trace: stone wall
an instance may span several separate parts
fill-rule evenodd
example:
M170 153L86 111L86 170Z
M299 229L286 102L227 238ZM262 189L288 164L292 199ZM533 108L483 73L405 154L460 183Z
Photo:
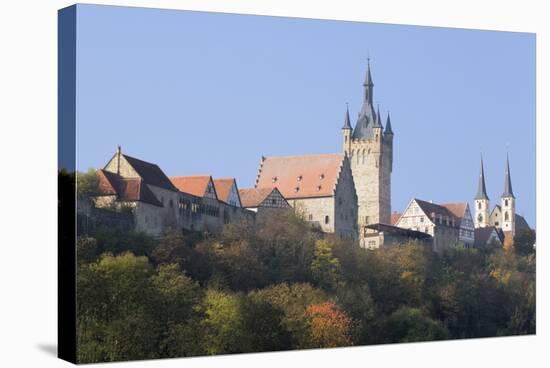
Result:
M354 181L358 198L358 225L360 230L367 224L380 223L391 224L391 182L392 160L392 142L391 138L382 138L380 135L379 138L370 140L365 139L357 140L352 140L350 158Z
M334 233L334 218L335 212L334 197L320 197L314 198L294 199L288 200L289 203L303 219L312 224L312 226L324 232Z

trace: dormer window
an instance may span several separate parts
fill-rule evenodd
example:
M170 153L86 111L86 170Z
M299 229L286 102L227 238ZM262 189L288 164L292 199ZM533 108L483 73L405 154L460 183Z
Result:
M297 192L298 192L300 188L299 187L295 187L294 191Z
M301 176L303 175L299 175L297 178L297 181L301 181L303 177Z
M278 179L276 176L272 178L272 183L273 183L277 182L277 178Z
M321 190L321 185L317 186L316 190L319 191Z
M322 180L326 177L325 176L324 174L320 174L320 180Z

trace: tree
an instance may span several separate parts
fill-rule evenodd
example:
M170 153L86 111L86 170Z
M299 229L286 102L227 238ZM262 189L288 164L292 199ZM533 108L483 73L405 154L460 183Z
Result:
M152 285L157 295L155 321L164 332L164 336L159 343L159 352L160 356L174 357L199 355L204 353L201 346L202 332L199 326L199 322L202 317L202 310L200 306L203 294L198 283L194 281L181 272L177 264L160 265L151 279Z
M77 172L76 178L76 182L77 192L79 198L90 198L96 196L100 194L99 183L99 179L94 168L89 168L87 172Z
M259 302L267 302L283 312L282 324L290 334L292 348L305 348L309 347L309 320L306 314L306 310L309 305L321 303L328 300L327 295L322 291L313 287L309 284L303 283L290 284L286 283L276 285L249 293L249 299Z
M309 334L309 347L316 348L350 346L352 342L350 334L351 323L351 319L332 302L326 302L319 304L313 304L307 307L306 314L309 320L310 325Z
M343 282L339 260L333 256L332 249L332 244L326 240L316 240L315 247L314 258L311 265L312 274L314 279L321 288L327 290L336 290L338 287L343 286Z
M385 324L384 330L387 337L388 342L402 342L429 341L445 339L448 337L448 333L441 322L434 320L427 316L419 308L401 307L390 315Z
M246 347L242 346L246 338L245 319L242 307L242 298L238 295L227 292L223 292L215 290L207 290L204 305L205 316L200 327L204 329L204 335L203 346L207 354L213 355L227 353L234 353L246 351Z
M125 253L118 256L105 255L97 262L81 266L77 275L77 307L78 313L77 330L78 348L77 357L79 363L153 358L158 356L156 350L159 331L159 327L155 322L155 299L150 280L153 270L145 257L137 257L130 253Z
M521 229L515 234L514 239L514 249L517 254L523 256L532 254L536 251L534 247L536 240L536 234L534 230L526 229Z

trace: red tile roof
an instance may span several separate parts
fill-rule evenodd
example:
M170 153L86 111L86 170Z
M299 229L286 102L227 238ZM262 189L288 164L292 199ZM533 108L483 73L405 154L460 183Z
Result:
M460 219L464 217L467 205L467 203L446 203L441 205L446 208L456 217Z
M245 188L243 189L239 189L239 193L242 207L248 208L252 208L259 207L262 202L275 190L278 190L275 188Z
M429 217L433 219L433 215L441 215L444 220L447 215L450 220L455 219L455 227L458 227L460 223L459 218L456 217L450 210L445 207L441 205L421 200L415 198L415 200L424 213Z
M285 198L290 199L297 198L333 196L335 187L337 182L344 157L344 154L321 154L319 155L289 156L279 157L268 157L264 158L261 164L255 187L258 188L277 188Z
M114 173L109 172L105 170L98 170L96 173L99 179L99 188L102 195L116 195L118 200L125 201L140 201L162 207L162 204L156 197L141 178L124 178Z
M225 203L229 203L229 198L231 193L231 189L234 183L236 187L236 182L234 178L217 178L219 179L214 179L214 184L217 195L219 200L225 202Z
M208 187L208 183L212 180L210 176L206 175L199 175L195 176L186 176L170 177L170 180L175 187L180 191L186 193L194 195L198 197L203 197L206 192Z
M395 212L391 214L391 225L395 225L398 221L399 219L402 215L402 213Z

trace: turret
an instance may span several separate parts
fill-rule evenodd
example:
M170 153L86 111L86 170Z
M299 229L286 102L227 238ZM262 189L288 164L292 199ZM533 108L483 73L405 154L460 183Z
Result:
M502 219L502 230L505 232L511 232L513 236L515 233L515 197L513 193L511 180L511 176L509 164L509 158L507 153L505 173L504 191L501 197Z
M392 171L393 163L393 140L394 134L391 125L391 121L389 111L387 116L385 129L383 135L384 133L384 140L386 143L389 150L389 156L390 172Z
M343 149L345 153L349 156L351 151L351 137L352 129L350 121L349 112L349 107L346 103L346 109L344 125L342 128L343 140Z
M475 228L485 227L489 226L489 198L486 191L486 187L484 173L483 159L481 156L481 165L477 193L474 199L475 203Z

